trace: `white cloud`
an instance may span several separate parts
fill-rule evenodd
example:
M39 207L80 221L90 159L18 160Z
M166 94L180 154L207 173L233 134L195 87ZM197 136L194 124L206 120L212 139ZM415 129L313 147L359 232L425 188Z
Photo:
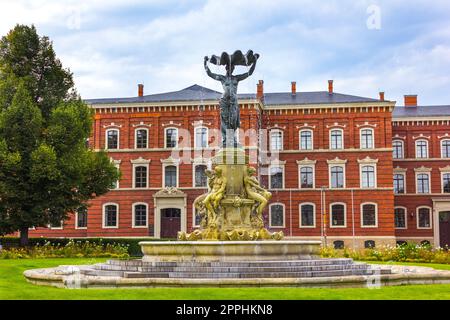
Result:
M327 79L334 78L337 92L376 97L378 89L386 91L386 97L400 102L404 93L418 93L422 103L450 103L449 77L450 59L449 2L440 0L431 4L427 1L338 0L320 1L268 1L185 1L104 0L96 1L0 1L0 33L4 34L17 23L35 23L40 33L49 35L53 41L58 56L74 73L77 87L84 98L136 95L136 84L144 81L146 94L176 90L198 83L220 91L220 85L207 77L202 69L203 56L228 51L252 49L262 54L254 76L241 84L240 92L254 92L257 79L265 80L266 91L287 91L292 80L297 80L299 90L327 90ZM381 29L375 31L366 29L367 7L373 3L381 7ZM79 15L79 28L71 28L74 12Z

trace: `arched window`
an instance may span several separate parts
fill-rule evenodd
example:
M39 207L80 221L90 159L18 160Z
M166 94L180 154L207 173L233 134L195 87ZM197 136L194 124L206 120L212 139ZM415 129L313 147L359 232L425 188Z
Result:
M284 185L284 167L282 166L273 166L271 167L270 168L270 177L269 175L270 183L270 188L273 189L282 189Z
M375 168L374 165L366 165L361 167L361 188L375 188L376 186Z
M306 130L300 130L300 150L312 150L313 148L313 131L308 129L304 129Z
M147 186L147 166L143 166L138 165L134 166L134 182L135 188L146 188Z
M447 173L442 173L442 192L445 193L450 193L450 173L446 172Z
M118 223L119 217L118 218L119 212L119 207L117 204L113 203L108 203L103 205L103 228L116 228L118 227Z
M304 204L300 204L300 227L306 227L312 228L310 227L315 227L315 205L312 203L302 203Z
M445 139L441 141L441 157L444 158L450 158L450 139Z
M144 148L148 148L148 129L136 129L135 132L135 148L140 149Z
M165 148L174 148L178 147L178 129L176 128L166 128L165 131Z
M330 130L330 149L343 149L343 130L341 129L332 129L334 130Z
M280 130L274 129L270 131L270 144L271 150L276 151L283 150L283 132Z
M119 149L119 130L117 129L110 129L106 130L106 149Z
M76 212L76 229L86 229L87 227L87 211L88 211L86 207L80 207Z
M404 142L400 140L394 140L392 144L393 146L393 158L396 159L403 159L404 157Z
M143 203L137 203L133 205L133 227L137 228L142 227L147 227L148 215L147 210L147 204Z
M194 179L195 181L194 186L197 187L207 187L207 177L206 173L207 167L206 165L195 165L195 175Z
M394 214L395 228L398 229L406 229L407 227L407 215L406 208L402 207L396 207L394 210Z
M377 205L374 203L365 203L361 205L361 226L364 227L376 227L377 225Z
M195 136L194 147L197 148L207 148L208 146L208 128L204 127L198 127L196 128L195 129Z
M418 207L417 210L417 228L420 229L431 229L431 209L428 207Z
M314 188L314 167L310 166L302 166L300 169L300 188Z
M374 147L374 130L369 128L365 128L360 130L360 148L363 149L373 149Z
M346 208L345 204L341 203L334 203L330 205L330 226L333 227L346 227Z
M428 141L424 140L417 140L415 144L416 148L416 158L428 158Z
M343 166L333 166L331 167L330 168L330 187L333 188L344 188L344 170Z
M430 191L430 174L428 173L419 173L416 175L417 193L429 193Z
M270 206L269 223L270 227L275 228L282 228L285 226L284 205L282 204L273 204Z
M398 174L394 174L394 180L393 178L394 186L394 193L398 194L402 194L405 193L405 175L401 173L400 174L396 173Z
M164 169L165 177L164 182L165 180L164 187L176 187L178 186L177 179L177 167L173 165L166 165Z

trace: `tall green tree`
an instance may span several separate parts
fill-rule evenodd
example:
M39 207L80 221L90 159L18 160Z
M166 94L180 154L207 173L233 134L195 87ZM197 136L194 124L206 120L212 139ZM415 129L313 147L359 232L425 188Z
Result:
M28 244L28 230L32 227L44 227L50 224L59 224L68 218L69 213L86 206L89 199L107 192L119 177L119 173L105 152L95 152L86 146L86 141L91 133L93 112L75 93L71 71L63 68L61 63L56 57L51 43L47 37L40 37L34 27L18 25L0 40L0 234L7 234L19 230L22 245Z

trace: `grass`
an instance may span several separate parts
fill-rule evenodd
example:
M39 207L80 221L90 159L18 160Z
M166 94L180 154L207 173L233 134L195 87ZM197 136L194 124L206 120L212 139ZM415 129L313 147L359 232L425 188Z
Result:
M89 299L169 299L197 299L201 300L214 299L258 299L262 300L273 299L333 299L337 300L346 299L432 299L443 299L450 300L450 285L428 285L385 287L378 289L355 288L335 289L304 288L173 288L129 289L60 289L51 287L39 286L27 283L22 274L24 270L35 268L53 267L63 264L89 264L106 260L104 259L26 259L22 260L0 260L0 299L48 299L52 300ZM411 265L421 265L450 270L450 265L410 264Z

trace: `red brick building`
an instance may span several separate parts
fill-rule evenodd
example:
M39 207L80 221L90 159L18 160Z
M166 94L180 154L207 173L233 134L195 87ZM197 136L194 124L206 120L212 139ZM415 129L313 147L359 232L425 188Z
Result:
M239 139L250 157L250 161L258 170L260 181L274 194L265 214L267 226L274 231L282 229L288 238L320 239L329 244L361 247L394 243L398 241L428 241L437 245L449 243L448 212L450 208L450 162L450 107L418 107L409 96L405 107L394 107L395 102L385 100L383 93L376 99L334 93L333 82L329 81L327 91L297 92L294 81L289 92L264 93L263 82L259 81L256 94L240 94L241 124ZM155 237L174 238L178 230L189 231L198 225L192 203L197 196L207 191L204 170L211 167L210 157L218 150L219 133L219 92L195 85L179 91L159 94L143 95L143 86L139 84L138 97L87 100L95 112L94 128L89 143L95 150L106 149L123 175L115 188L105 195L92 200L88 212L77 212L62 226L31 231L32 236L96 237Z

